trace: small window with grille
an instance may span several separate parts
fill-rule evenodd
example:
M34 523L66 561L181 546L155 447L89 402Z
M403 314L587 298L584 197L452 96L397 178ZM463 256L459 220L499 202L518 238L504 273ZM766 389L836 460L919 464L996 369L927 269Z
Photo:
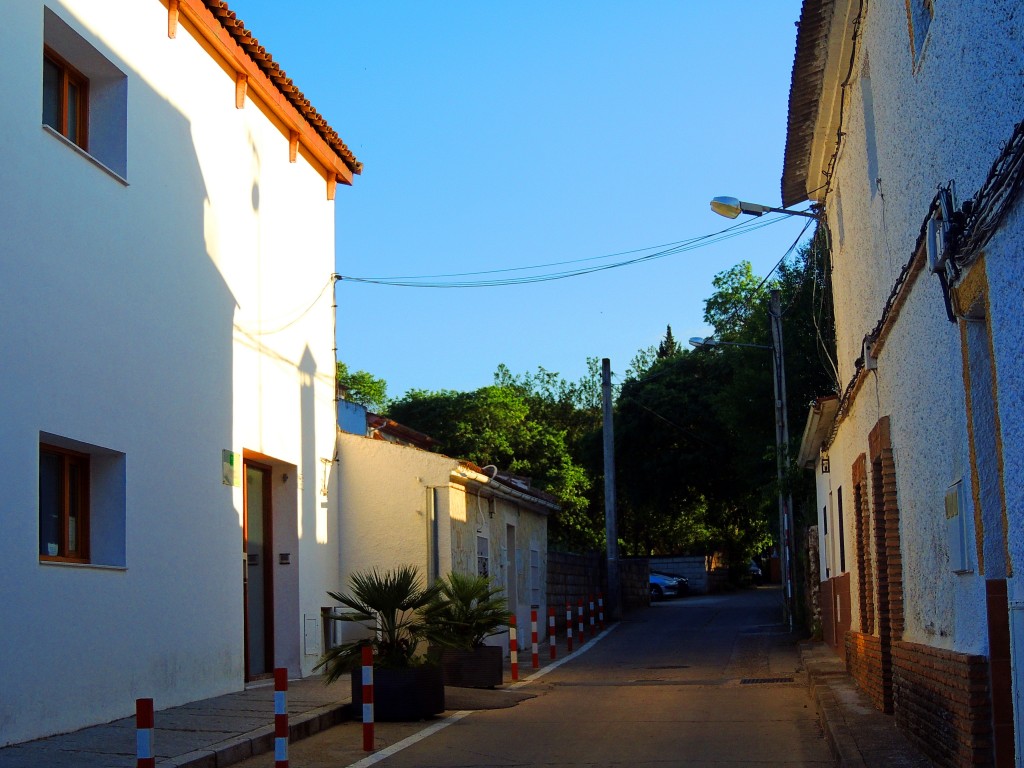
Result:
M477 535L477 574L486 577L490 577L489 566L489 542L486 537Z

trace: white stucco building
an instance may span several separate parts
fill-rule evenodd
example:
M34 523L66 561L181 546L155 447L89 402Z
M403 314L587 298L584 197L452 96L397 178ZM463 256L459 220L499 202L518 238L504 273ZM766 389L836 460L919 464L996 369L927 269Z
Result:
M529 632L531 606L536 607L541 618L540 635L545 638L547 607L547 518L559 509L554 498L512 475L422 449L431 439L371 413L366 433L338 432L338 511L341 572L340 590L345 592L351 573L376 568L383 570L413 564L424 579L431 581L452 571L490 576L494 584L504 589L510 608L514 608L522 632ZM352 411L352 405L339 402L339 411ZM507 647L507 634L492 640Z
M6 476L0 496L0 746L130 715L137 697L154 697L157 709L234 690L282 665L294 676L308 675L319 657L319 606L339 576L337 528L328 503L335 436L332 294L335 189L361 170L355 157L219 0L23 0L5 5L0 40L8 93L0 118L0 255L0 455Z
M865 690L939 765L1014 765L1014 729L1020 742L1024 683L1024 589L1015 571L1024 561L1024 388L1024 325L1020 312L1024 270L1024 223L1020 195L1024 149L1023 14L1016 0L872 3L855 0L804 0L797 41L782 192L785 206L809 199L821 205L831 238L840 397L813 408L801 455L816 471L825 632Z

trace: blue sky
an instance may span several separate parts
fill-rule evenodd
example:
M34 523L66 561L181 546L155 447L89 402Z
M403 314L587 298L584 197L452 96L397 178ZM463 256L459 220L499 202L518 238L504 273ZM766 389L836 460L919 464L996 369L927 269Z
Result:
M709 211L709 198L724 194L777 207L799 0L580 2L390 2L230 0L231 7L366 166L352 187L339 188L336 201L337 271L347 277L443 275L509 269L603 256L712 234L733 224ZM541 366L573 380L585 374L587 357L610 357L613 371L622 374L638 349L657 343L670 323L678 340L708 332L701 318L714 275L747 258L763 276L797 237L806 220L783 217L775 223L720 243L628 266L555 281L487 288L409 288L342 280L338 287L338 358L387 380L391 397L412 388L468 390L489 384L500 362L518 374ZM562 267L499 276L551 273ZM576 265L622 262L626 256Z

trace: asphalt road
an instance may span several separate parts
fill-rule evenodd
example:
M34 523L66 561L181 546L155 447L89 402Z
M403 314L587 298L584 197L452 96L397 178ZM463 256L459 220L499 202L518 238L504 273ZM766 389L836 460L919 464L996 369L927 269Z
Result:
M832 766L833 762L800 674L795 644L782 625L778 589L764 588L724 596L692 597L662 602L632 613L578 656L514 691L490 691L477 699L449 689L449 717L416 724L376 724L376 753L361 751L361 725L349 723L290 746L290 764L299 768L378 765L382 768L459 768L493 766L544 766L553 768L616 766L647 768L671 766ZM249 768L274 766L272 754L240 763Z

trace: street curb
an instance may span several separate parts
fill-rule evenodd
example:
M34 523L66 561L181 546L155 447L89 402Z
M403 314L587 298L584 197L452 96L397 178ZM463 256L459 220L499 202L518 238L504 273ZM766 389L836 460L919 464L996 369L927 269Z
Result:
M802 642L798 646L802 664L808 676L809 694L814 702L823 734L838 768L861 768L884 765L888 768L933 768L933 763L926 758L897 727L894 718L879 711L846 670L845 663L829 648L818 642Z
M212 745L207 749L198 750L178 757L164 760L158 763L159 768L221 768L274 750L274 725L259 728ZM347 702L326 705L289 717L289 743L296 742L351 719L351 705Z
M834 693L828 685L814 680L811 685L811 695L815 702L818 715L830 750L839 768L860 768L866 765Z
M813 700L826 742L838 768L867 768L856 740L846 719L844 711L833 689L833 685L842 685L850 681L845 666L838 657L830 655L823 658L814 654L817 644L802 641L798 646L802 663L807 675L810 696Z

